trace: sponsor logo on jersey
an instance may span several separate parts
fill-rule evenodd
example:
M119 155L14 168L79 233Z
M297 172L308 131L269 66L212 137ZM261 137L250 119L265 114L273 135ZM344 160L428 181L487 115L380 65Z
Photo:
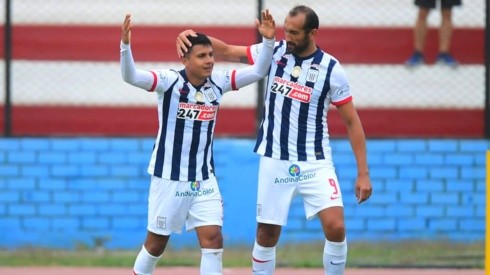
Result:
M312 88L290 81L283 79L279 77L275 77L273 82L271 86L271 91L278 94L285 96L304 103L309 103L311 99L311 94L314 90Z
M204 121L210 121L215 119L216 114L218 107L216 106L201 105L189 103L184 103L179 103L179 108L177 112L177 119L184 119Z
M301 174L301 170L299 166L295 164L292 164L288 169L288 173L290 177L279 178L275 178L274 184L280 184L295 183L300 182L314 178L316 175L316 173L313 173Z
M345 93L346 93L350 90L350 86L347 84L342 86L337 89L336 89L335 93L340 96L344 94Z
M276 60L276 63L278 67L285 68L285 66L288 65L282 62L280 61L282 60L278 60L277 62Z

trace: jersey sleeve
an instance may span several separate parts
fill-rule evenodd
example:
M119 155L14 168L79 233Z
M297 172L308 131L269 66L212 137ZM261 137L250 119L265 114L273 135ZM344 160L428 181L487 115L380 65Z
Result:
M336 106L340 106L351 101L352 101L352 96L349 83L345 72L339 63L337 63L332 70L330 81L331 103Z
M258 43L260 44L254 44L247 47L247 57L249 64L253 65L256 61L257 60L260 53L262 51L263 43ZM280 42L275 42L274 47L278 45L279 43Z
M121 42L120 47L120 56L121 74L124 81L132 85L143 89L151 92L155 91L159 87L164 90L167 85L169 72L168 70L156 71L148 71L137 69L135 64L130 45Z
M263 43L261 43L261 49L257 57L254 61L253 65L242 68L235 70L230 71L229 74L230 85L232 90L237 90L242 87L246 86L255 82L261 79L268 73L273 54L273 50L275 39L269 39L263 38Z

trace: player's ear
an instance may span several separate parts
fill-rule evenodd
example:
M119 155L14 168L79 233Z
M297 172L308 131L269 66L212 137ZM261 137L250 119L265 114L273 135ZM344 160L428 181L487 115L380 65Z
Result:
M182 63L182 64L186 65L186 63L188 63L191 52L190 54L190 48L188 51L184 53L184 55L180 58Z
M309 38L314 39L316 38L318 31L318 29L314 29L310 31L309 34Z

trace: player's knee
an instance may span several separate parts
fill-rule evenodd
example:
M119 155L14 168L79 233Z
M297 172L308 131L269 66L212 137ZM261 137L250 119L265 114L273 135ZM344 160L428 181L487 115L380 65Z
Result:
M270 247L274 246L277 244L280 234L281 230L281 226L265 224L260 224L260 222L257 228L257 233L256 237L257 241L261 246Z
M209 234L201 240L201 247L203 248L207 248L216 249L223 248L223 237L221 231L217 231L210 234Z
M163 254L164 251L169 238L169 236L158 235L150 232L149 231L144 245L148 253L153 256L158 257Z
M346 233L345 225L343 221L338 221L330 223L326 226L326 228L325 237L330 241L338 242L342 242L345 238L345 231Z
M163 254L165 248L166 247L161 244L157 243L151 243L149 244L145 244L145 247L148 253L153 256L156 257L158 257Z

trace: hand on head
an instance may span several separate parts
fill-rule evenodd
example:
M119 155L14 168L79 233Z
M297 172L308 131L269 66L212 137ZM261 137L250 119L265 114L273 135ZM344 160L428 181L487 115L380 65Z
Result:
M192 46L191 42L187 39L187 36L197 36L195 30L194 32L191 28L180 33L177 38L176 41L177 52L179 57L183 57L184 55L188 50L188 48Z

